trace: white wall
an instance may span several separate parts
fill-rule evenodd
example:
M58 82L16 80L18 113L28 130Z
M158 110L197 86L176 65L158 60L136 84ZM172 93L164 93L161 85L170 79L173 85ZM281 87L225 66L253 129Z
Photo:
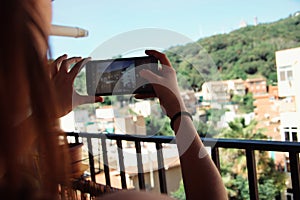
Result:
M284 142L285 138L285 132L289 132L290 136L290 142L292 139L292 132L297 132L297 137L299 142L300 140L300 132L299 134L300 128L300 113L298 112L286 112L280 114L281 122L280 130L281 134L281 137Z
M298 84L300 76L300 48L295 48L293 49L289 49L278 51L275 53L276 59L277 72L278 82L278 93L280 97L295 96L299 96L300 93ZM291 80L286 79L285 81L281 81L280 76L280 72L283 71L287 70L289 67L291 71L292 70L293 75L293 79Z

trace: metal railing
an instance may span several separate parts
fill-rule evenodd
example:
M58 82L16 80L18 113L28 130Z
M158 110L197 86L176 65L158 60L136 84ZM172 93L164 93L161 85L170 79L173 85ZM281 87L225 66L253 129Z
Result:
M80 133L68 132L67 136L75 138L75 142L78 142L83 139L86 139L89 153L89 163L91 179L92 181L96 181L96 175L93 151L92 139L97 139L101 140L102 153L104 166L104 170L106 185L111 186L110 175L110 170L108 162L108 157L107 153L106 140L115 140L118 148L118 158L122 188L127 189L122 141L131 141L135 143L138 174L139 188L144 191L145 187L145 183L143 166L143 162L141 154L141 143L144 142L155 143L157 156L157 160L160 189L160 193L167 193L166 174L164 166L164 157L162 152L163 144L175 143L174 137L170 136L151 136L125 135L113 134L91 133ZM202 140L206 146L211 147L211 156L217 167L220 171L219 148L241 149L245 150L246 161L247 165L249 191L251 200L259 199L255 155L254 157L254 152L258 150L265 151L287 152L289 154L292 188L293 195L294 199L300 199L300 181L299 164L300 142L288 142L274 141L254 140L229 139L211 138L202 138Z

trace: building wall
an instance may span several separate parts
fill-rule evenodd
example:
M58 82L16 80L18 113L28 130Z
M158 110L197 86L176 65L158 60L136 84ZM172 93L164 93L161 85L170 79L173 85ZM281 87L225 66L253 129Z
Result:
M276 60L277 73L278 85L278 95L281 100L282 98L282 103L280 107L280 111L281 129L280 127L281 137L282 141L299 141L299 136L300 120L299 122L300 114L300 88L299 84L300 76L300 48L294 48L292 49L288 49L275 52ZM285 170L289 172L289 157L288 153L285 153ZM287 187L291 189L291 181L290 178L287 182Z
M282 104L280 109L281 127L281 134L282 140L292 139L292 133L298 135L299 135L299 131L300 123L299 119L300 117L300 88L299 84L300 76L300 48L296 48L292 49L288 49L275 52L276 58L277 73L278 83L278 93L279 97L283 99ZM290 133L290 137L287 137L288 133Z
M229 102L232 94L238 95L242 96L246 94L246 89L249 92L253 93L254 96L257 95L267 94L267 86L266 79L264 78L257 78L255 79L248 79L245 81L241 79L229 80L223 81L219 81L205 82L202 86L202 92L203 98L205 101L209 101L223 103Z
M245 95L246 91L246 88L243 80L242 79L238 79L238 80L233 81L234 85L234 93L241 96Z
M255 96L254 106L256 107L254 111L255 115L255 118L258 123L257 128L261 128L265 129L264 135L265 134L270 137L270 139L279 141L281 140L280 131L280 120L279 115L280 117L279 108L279 104L280 106L279 100L277 100L270 95L268 94L264 94L266 95Z
M138 134L139 135L146 135L146 129L145 120L143 116L127 116L129 117L115 118L115 132L119 134L130 134L134 135Z
M267 92L267 86L266 79L264 78L258 78L254 79L247 79L245 82L246 87L248 91L249 92L253 94L254 96L259 95L266 94Z
M274 86L270 85L268 87L268 92L270 96L271 97L275 99L278 99L278 86Z
M139 115L140 116L136 116L135 123L134 122L135 126L135 133L139 135L146 135L146 129L145 118L143 116Z
M299 72L300 64L300 48L295 48L293 49L289 49L278 51L275 53L276 59L277 72L279 97L295 96L299 96L299 86L296 84L299 79L300 75L300 70Z
M169 195L173 192L174 192L179 189L180 183L181 179L182 181L182 177L180 165L167 169L166 170L166 178L168 195ZM151 176L149 172L145 173L144 176L146 188L147 191L149 191L160 194L160 188L158 171L157 170L153 172L153 187L151 187ZM139 188L138 177L137 175L131 177L133 184L133 185L135 188Z
M205 82L202 86L203 95L203 99L207 101L213 101L213 102L217 101L221 101L221 102L225 101L229 99L229 95L227 94L228 88L228 86L226 82L224 81L217 81L215 82Z
M283 141L300 141L299 139L300 137L300 126L299 113L295 112L284 112L286 113L281 113L280 118L281 116L281 136Z

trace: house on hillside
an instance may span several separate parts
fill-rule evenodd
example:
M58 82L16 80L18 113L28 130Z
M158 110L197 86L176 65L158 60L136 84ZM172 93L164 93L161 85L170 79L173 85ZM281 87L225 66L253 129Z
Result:
M247 93L252 93L254 97L255 96L260 95L265 95L267 92L267 83L265 78L253 78L249 79L246 79L245 82L245 86L247 90Z

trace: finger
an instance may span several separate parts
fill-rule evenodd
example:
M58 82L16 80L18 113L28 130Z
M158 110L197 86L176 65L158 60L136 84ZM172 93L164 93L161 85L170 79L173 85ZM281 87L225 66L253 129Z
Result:
M166 55L162 53L155 50L146 50L145 53L150 56L153 56L159 60L162 65L166 65L170 67L172 66L169 60Z
M67 58L67 55L65 54L59 57L53 62L50 64L50 76L51 78L55 76L59 70L61 65L62 61Z
M149 81L150 83L151 84L156 83L160 83L161 79L160 76L159 76L151 71L149 70L144 69L139 72L139 73L141 77Z
M76 106L84 104L99 102L103 102L104 101L103 97L99 96L86 96L77 94L75 98L76 98L76 102L75 105L76 103L75 107Z
M74 63L78 62L83 58L79 57L73 57L62 61L61 67L60 67L59 71L61 72L65 72L67 73L69 69L70 65L74 64Z
M90 56L89 58L82 59L82 60L75 64L75 66L71 69L69 73L72 79L76 79L75 78L79 72L80 72L82 68L87 62L91 60Z

